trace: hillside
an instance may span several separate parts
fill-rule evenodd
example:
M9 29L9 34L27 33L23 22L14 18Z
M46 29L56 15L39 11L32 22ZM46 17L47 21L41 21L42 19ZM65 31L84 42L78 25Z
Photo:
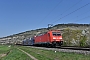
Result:
M86 34L88 39L89 39L90 42L89 36L90 36L89 30L90 32L90 24L75 24L71 23L69 24L58 24L52 27L46 28L42 28L34 30L27 31L15 34L5 37L0 38L0 43L3 44L8 44L6 43L12 44L16 42L20 42L25 39L32 37L39 34L40 33L44 33L48 31L48 29L53 30L57 30L55 29L61 30L62 35L64 32L65 34L65 29L70 29L70 31L74 30L81 30L79 31L87 30L88 32L88 34ZM71 33L72 32L70 32L70 33ZM80 32L80 34L81 34L81 33ZM67 35L66 34L66 36L67 36ZM67 40L68 40L68 39L67 38Z

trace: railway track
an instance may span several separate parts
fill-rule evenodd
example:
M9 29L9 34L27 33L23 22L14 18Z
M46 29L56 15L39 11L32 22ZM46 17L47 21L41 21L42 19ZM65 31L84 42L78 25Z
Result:
M90 55L90 48L85 48L73 47L64 47L58 48L60 47L56 48L52 48L40 47L30 46L28 47L35 48L42 49L55 51L64 52L75 53L87 55Z
M81 50L86 51L90 51L90 47L73 47L69 46L65 47L67 46L64 46L60 47L51 47L51 48L61 49L65 49L76 50ZM44 48L48 48L46 47L41 47ZM35 47L37 46L32 46ZM49 47L49 48L50 48L50 47Z
M81 50L90 51L90 48L86 48L78 47L62 47L59 49L66 49L77 50Z

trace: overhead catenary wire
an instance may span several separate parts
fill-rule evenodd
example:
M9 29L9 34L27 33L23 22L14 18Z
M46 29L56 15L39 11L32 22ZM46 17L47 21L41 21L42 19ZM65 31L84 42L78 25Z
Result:
M67 9L59 15L54 18L54 19L60 16L60 15L64 15L63 14L71 9L81 2L83 0L80 0L73 5Z
M46 19L54 10L59 4L63 2L63 0L62 0L50 11L40 22L40 23Z
M80 0L77 2L66 10L62 13L59 15L62 15L66 12L71 9L82 1L83 0Z
M57 22L57 21L62 19L68 16L81 9L85 7L90 4L90 3L88 3L84 5L77 9L73 11L68 14L67 14L64 16L60 18L59 19L52 22L53 23Z
M77 16L74 18L72 19L76 19L75 18L85 14L89 12L90 12L90 10L87 11L83 13L78 16ZM76 22L76 20L72 21L75 22ZM78 21L78 20L77 19L77 21Z
M81 2L83 0L80 0L77 2L69 8L62 13L61 14L61 15L68 11Z
M86 16L86 17L73 21L75 22L80 21L85 19L90 18L90 16Z

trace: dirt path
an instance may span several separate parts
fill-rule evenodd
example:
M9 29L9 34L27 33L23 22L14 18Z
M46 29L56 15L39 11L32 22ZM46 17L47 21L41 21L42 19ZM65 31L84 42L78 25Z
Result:
M6 54L0 54L0 58L6 56Z
M34 60L39 60L37 59L28 53L18 48L16 49L18 49L26 54L31 58Z

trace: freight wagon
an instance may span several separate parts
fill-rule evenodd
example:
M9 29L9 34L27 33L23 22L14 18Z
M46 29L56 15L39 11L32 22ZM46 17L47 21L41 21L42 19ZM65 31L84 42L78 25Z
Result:
M23 40L22 45L29 45L27 46L31 45L34 45L34 38L31 38Z

